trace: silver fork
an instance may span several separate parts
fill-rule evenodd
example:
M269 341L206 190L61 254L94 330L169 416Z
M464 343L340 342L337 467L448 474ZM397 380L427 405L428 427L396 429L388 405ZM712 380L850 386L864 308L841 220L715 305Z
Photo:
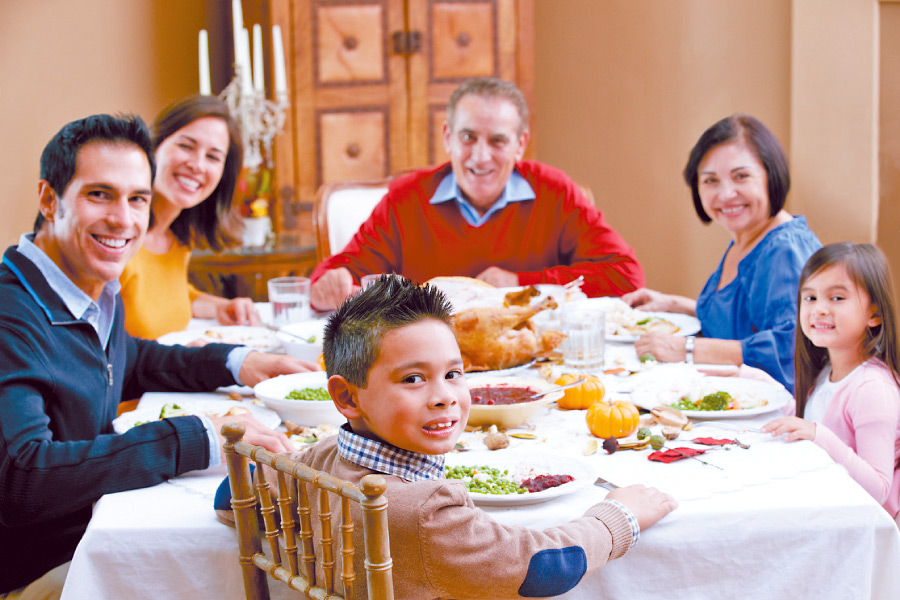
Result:
M598 477L593 484L611 491L621 487L607 480L602 477Z

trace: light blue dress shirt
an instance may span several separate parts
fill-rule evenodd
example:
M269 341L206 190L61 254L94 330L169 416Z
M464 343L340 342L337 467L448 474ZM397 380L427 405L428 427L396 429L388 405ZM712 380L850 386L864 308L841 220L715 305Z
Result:
M437 204L449 201L454 199L463 217L472 227L479 227L488 221L493 214L499 212L510 203L536 199L536 194L528 182L515 169L511 174L499 199L482 215L465 197L456 180L455 173L452 171L444 177L430 200L430 204Z

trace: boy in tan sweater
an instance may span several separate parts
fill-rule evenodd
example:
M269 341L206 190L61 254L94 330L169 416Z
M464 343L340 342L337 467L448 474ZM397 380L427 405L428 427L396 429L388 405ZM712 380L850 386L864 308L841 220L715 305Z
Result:
M632 486L611 491L606 500L590 508L584 515L562 526L541 531L500 525L473 504L463 483L443 478L444 455L453 449L466 424L471 402L459 349L449 325L450 305L440 290L393 277L385 277L343 303L330 318L325 331L324 355L329 377L328 389L338 409L349 420L335 436L324 439L297 458L313 468L356 483L368 473L383 473L387 482L388 514L395 597L402 600L527 598L559 595L573 588L588 573L625 554L637 539L640 530L653 524L677 506L673 498L652 488ZM358 577L355 597L365 597L365 577ZM357 573L363 573L362 557L358 557Z

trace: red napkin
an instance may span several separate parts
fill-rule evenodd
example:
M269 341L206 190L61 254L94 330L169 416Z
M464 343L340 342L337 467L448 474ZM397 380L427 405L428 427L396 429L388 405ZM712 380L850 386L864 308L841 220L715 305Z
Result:
M669 463L686 458L705 453L705 450L682 447L680 448L672 449L668 449L664 451L657 451L652 453L648 456L648 460Z
M731 439L720 438L702 437L698 437L690 441L700 444L713 446L720 445L728 445L733 444L736 442Z

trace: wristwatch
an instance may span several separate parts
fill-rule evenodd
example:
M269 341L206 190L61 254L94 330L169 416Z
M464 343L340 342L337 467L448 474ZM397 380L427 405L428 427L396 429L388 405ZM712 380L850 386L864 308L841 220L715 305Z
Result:
M694 360L694 356L693 355L696 337L694 336L687 336L685 339L685 362L689 364L693 364Z

